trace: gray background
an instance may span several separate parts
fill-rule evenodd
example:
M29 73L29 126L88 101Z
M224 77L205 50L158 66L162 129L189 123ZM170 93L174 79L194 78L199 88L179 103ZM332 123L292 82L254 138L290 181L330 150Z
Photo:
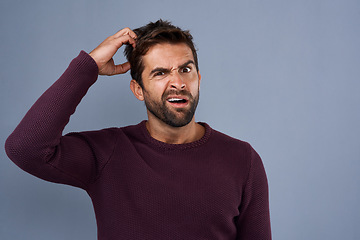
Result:
M214 128L237 138L250 142L262 157L269 178L273 238L279 240L322 239L360 239L360 190L359 186L360 148L359 138L360 132L359 90L360 60L360 1L342 0L286 0L188 1L102 0L56 1L34 0L30 1L2 0L0 4L0 79L1 103L0 146L4 145L5 140L37 98L61 75L71 60L83 49L89 52L108 36L125 27L135 28L160 18L171 20L174 24L192 31L199 52L200 70L202 74L201 97L196 119L207 122ZM18 169L7 157L2 146L0 153L0 239L8 240L29 239L43 240L72 239L96 239L96 224L90 199L84 191L72 187L45 182ZM79 106L65 131L79 131L134 124L146 118L144 105L133 97L129 89L130 75L112 77L100 77ZM125 60L121 53L116 56L118 62Z

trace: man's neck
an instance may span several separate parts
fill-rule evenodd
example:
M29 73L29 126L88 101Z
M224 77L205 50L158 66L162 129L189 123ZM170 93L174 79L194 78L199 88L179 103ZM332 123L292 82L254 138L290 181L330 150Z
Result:
M195 122L194 118L186 125L182 127L173 127L165 123L158 119L152 118L149 115L149 119L146 123L146 127L151 136L155 139L162 142L172 144L183 144L193 142L198 140L202 138L205 133L205 128L201 125Z

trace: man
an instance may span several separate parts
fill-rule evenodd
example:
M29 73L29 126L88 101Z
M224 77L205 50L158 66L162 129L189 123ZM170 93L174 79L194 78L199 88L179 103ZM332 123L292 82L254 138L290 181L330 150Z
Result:
M92 199L96 215L98 230L98 239L224 239L271 239L269 213L267 180L261 159L249 144L225 135L211 128L208 124L195 122L194 115L199 97L200 76L197 55L190 33L172 25L168 22L160 20L133 31L126 28L109 37L89 54L82 51L71 63L62 76L41 96L7 140L6 145L7 154L19 167L32 174L48 181L72 185L84 189ZM97 79L98 74L105 75L114 75L127 72L131 68L131 78L130 87L136 98L146 103L148 120L132 126L68 134L62 137L62 132L78 104L89 88ZM128 63L116 65L113 59L114 55L123 44Z

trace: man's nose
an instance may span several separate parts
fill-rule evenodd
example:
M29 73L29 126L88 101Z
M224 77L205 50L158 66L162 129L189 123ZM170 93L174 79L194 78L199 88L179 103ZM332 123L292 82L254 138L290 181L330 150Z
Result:
M171 86L171 88L182 89L183 89L187 86L186 85L181 76L179 72L175 71L174 71L171 76L170 82Z

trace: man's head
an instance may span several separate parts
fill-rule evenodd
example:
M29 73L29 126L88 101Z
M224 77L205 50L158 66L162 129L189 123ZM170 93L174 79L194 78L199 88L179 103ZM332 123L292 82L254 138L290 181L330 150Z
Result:
M195 64L197 71L199 71L197 53L194 44L192 40L193 39L189 31L185 31L173 25L167 21L159 20L154 23L152 22L142 27L132 30L137 34L136 45L134 49L131 44L125 47L124 53L127 59L131 66L131 77L138 82L141 87L144 87L142 79L142 73L144 69L143 56L148 52L150 48L158 44L166 43L173 44L185 43L191 50L194 58Z
M183 31L167 22L160 20L155 23L151 23L134 31L137 35L135 49L131 46L126 46L125 53L131 66L131 74L133 79L129 85L134 94L139 100L144 101L147 108L149 120L160 121L172 127L182 127L194 120L194 115L198 102L200 81L201 77L198 70L198 64L196 52L191 36L188 31Z

